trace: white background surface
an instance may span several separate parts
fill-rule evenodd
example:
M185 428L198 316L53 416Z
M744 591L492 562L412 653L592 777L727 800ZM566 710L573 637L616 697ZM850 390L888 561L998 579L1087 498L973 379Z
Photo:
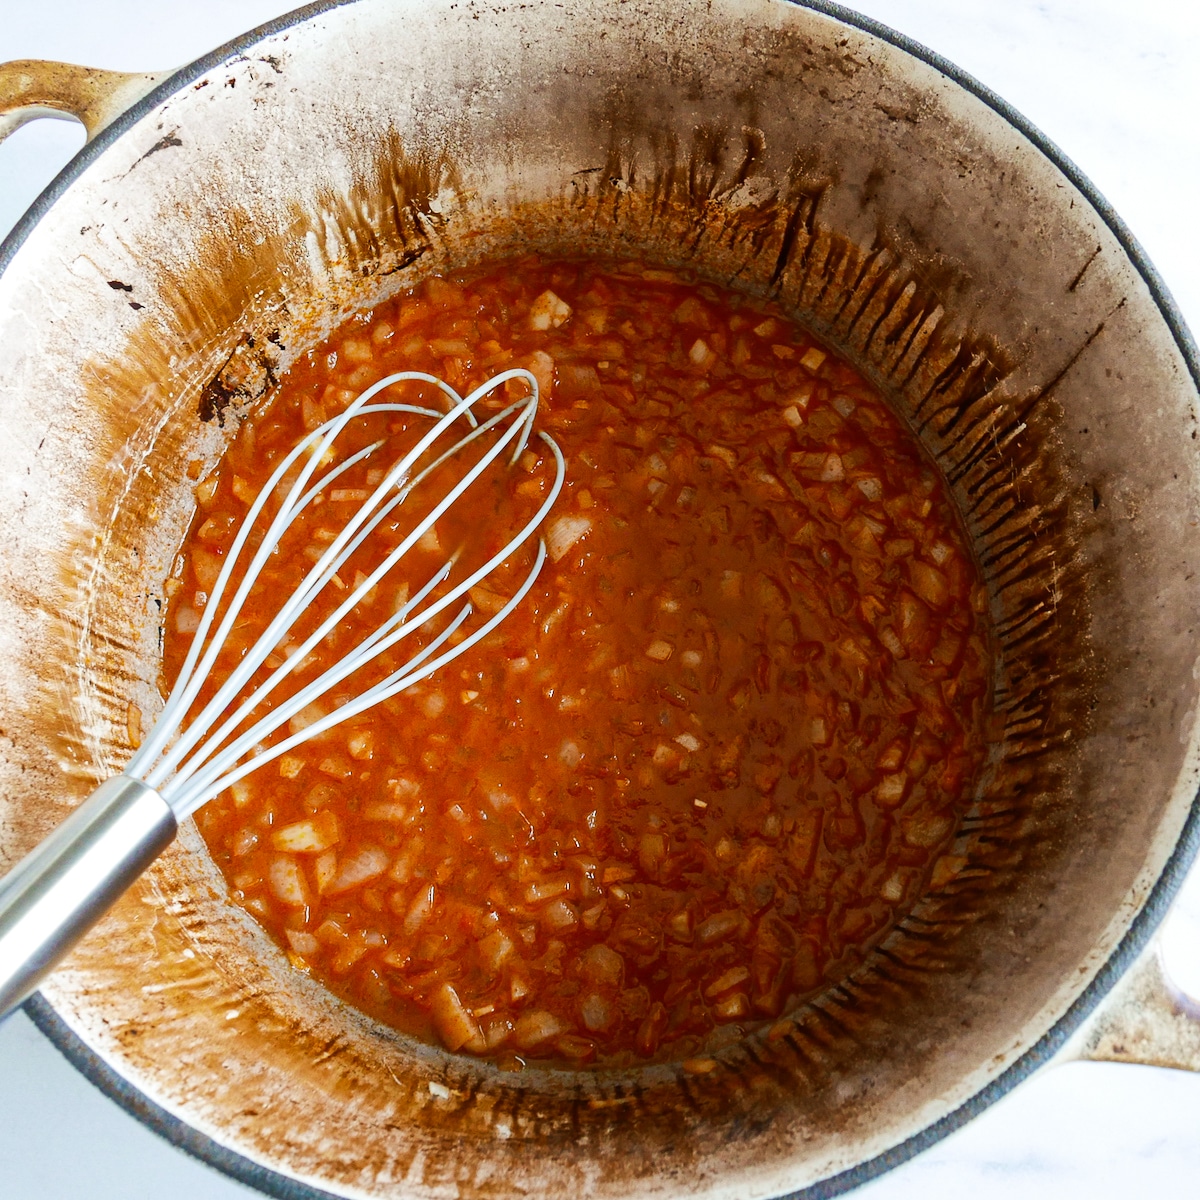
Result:
M860 0L850 6L894 27L944 55L1003 96L1054 140L1092 179L1143 243L1194 330L1200 330L1200 241L1194 216L1200 187L1200 0ZM1200 1191L1200 1075L1107 1064L1074 1064L1047 1069L937 1147L856 1193L865 1200L934 1200L967 1194L974 1200L1099 1200ZM123 1113L75 1073L21 1013L0 1028L0 1200L245 1200L253 1193L181 1154ZM272 0L0 0L0 60L45 57L125 70L157 70L190 61L231 37L292 7ZM0 237L83 142L81 129L65 122L41 121L22 129L0 148ZM1200 996L1200 875L1195 874L1168 927L1172 970Z

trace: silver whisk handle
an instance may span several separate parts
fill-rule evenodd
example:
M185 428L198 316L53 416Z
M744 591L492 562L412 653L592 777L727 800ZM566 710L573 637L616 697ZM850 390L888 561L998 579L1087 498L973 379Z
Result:
M169 805L154 788L123 774L105 782L49 836L0 881L0 1021L34 991L42 979L176 836L177 821Z

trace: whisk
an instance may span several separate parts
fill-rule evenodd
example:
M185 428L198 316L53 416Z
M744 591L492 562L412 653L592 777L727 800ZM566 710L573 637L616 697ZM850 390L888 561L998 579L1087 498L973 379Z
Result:
M433 674L483 639L518 606L535 582L548 553L540 538L531 569L504 605L479 624L467 624L474 608L466 595L529 542L557 499L565 474L564 456L550 434L537 432L553 456L556 474L539 508L504 546L463 578L450 583L460 553L451 554L386 620L294 694L266 709L262 706L511 445L510 465L520 457L532 436L539 396L537 379L527 370L510 368L463 397L446 382L419 371L388 375L359 395L343 412L307 434L277 466L234 537L206 603L182 668L160 716L121 774L109 779L0 882L0 1019L9 1014L174 838L180 821L254 769ZM382 438L336 462L333 443L354 419L384 412L426 418L431 426L390 469L316 561L255 642L194 717L186 721L269 558L288 529L341 475L385 447ZM341 588L338 572L414 492L455 457L482 446L478 459L326 617L271 670L296 623L331 581ZM316 720L268 745L267 739L357 671L422 629L434 634L398 668ZM406 381L433 385L450 402L447 410L376 400L385 389ZM482 422L473 411L478 402L513 380L524 382L529 393ZM457 424L470 430L439 454L438 443ZM270 674L245 691L265 663ZM234 587L237 568L249 556L248 564ZM286 494L272 517L272 500ZM266 524L256 545L251 534Z

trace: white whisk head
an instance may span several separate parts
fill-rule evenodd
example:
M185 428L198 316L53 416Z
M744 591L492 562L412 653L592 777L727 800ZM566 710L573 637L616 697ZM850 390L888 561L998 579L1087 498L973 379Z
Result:
M250 508L231 545L204 608L190 648L165 707L124 772L158 789L180 820L260 765L426 678L485 638L521 601L535 582L547 555L540 539L533 566L510 599L485 621L470 626L473 605L463 597L532 539L563 486L566 462L551 436L538 432L555 460L555 479L539 509L495 554L450 586L446 586L457 561L453 555L386 620L304 686L273 707L262 709L266 700L511 446L510 464L522 454L531 436L539 396L536 378L524 369L509 369L463 397L436 376L405 371L380 380L355 399L342 413L311 432L284 458ZM341 475L382 448L384 441L372 443L311 480L329 462L335 441L353 420L375 413L403 413L428 418L432 425L390 469L281 606L265 630L181 733L180 727L212 671L268 559L292 524ZM338 571L420 484L469 447L487 447L456 483L379 563L270 674L243 697L243 690L330 581L341 587ZM405 663L326 715L268 746L266 739L361 668L425 626L438 631ZM407 381L436 385L451 402L447 412L408 404L371 402L388 387ZM531 393L481 423L472 411L478 402L511 380L524 380ZM228 603L222 604L260 521L267 525ZM469 430L426 466L419 463L458 422ZM266 520L268 504L288 475L304 460L275 515Z

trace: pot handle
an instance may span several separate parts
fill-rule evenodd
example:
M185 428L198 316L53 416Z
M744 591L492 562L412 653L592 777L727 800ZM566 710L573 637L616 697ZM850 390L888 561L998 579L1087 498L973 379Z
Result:
M1175 1068L1200 1072L1200 1009L1172 984L1164 968L1160 933L1055 1058L1057 1062L1081 1060L1122 1062Z
M85 127L88 141L173 72L143 73L126 73L43 60L18 60L0 64L0 141L27 122L42 117L79 120Z

